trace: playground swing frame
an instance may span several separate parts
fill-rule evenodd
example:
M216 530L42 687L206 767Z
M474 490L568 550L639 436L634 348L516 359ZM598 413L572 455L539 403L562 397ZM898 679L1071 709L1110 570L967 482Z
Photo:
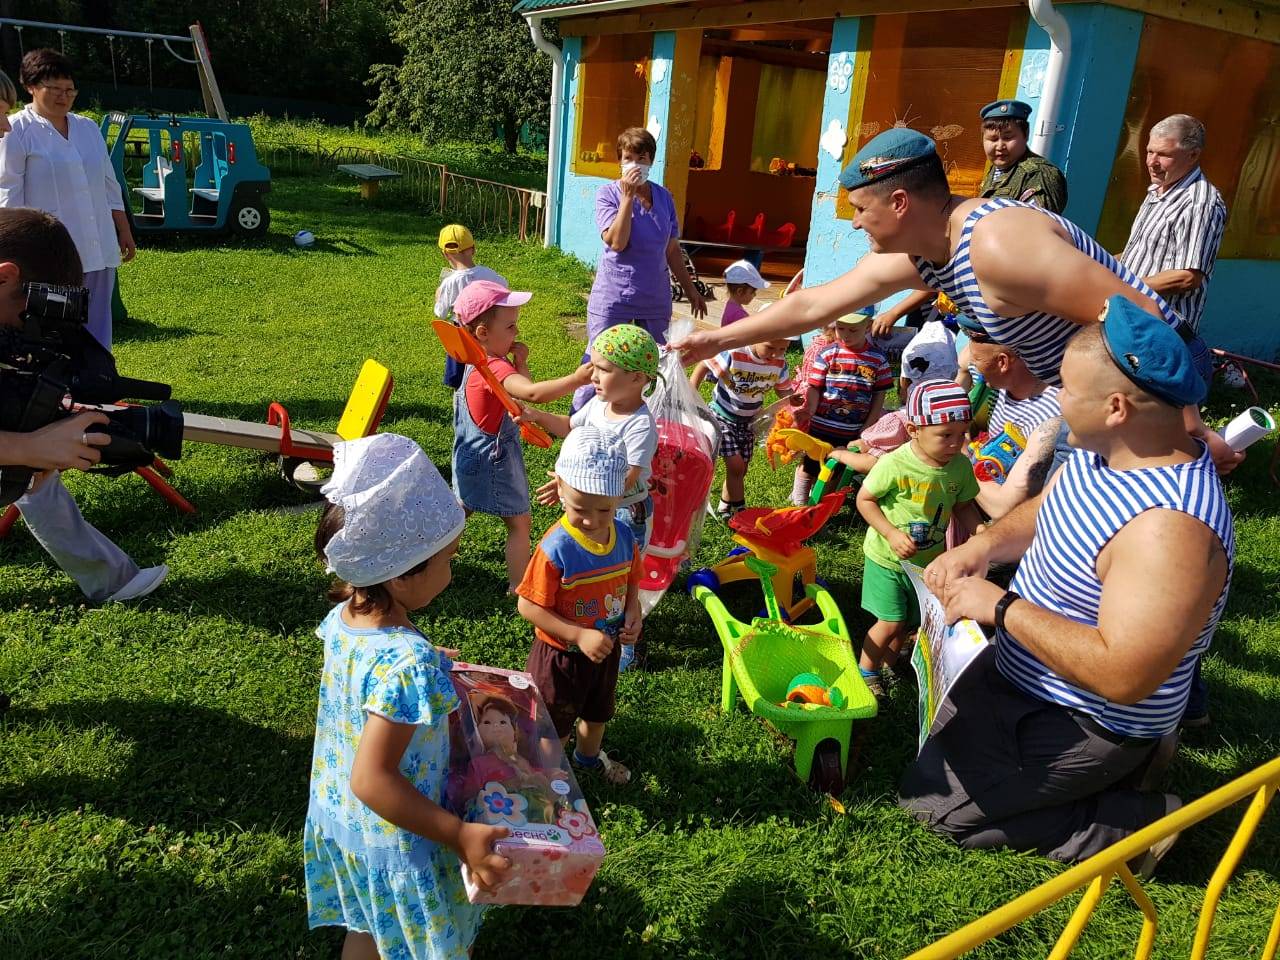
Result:
M122 30L28 20L0 16L0 29L8 25L20 34L27 28L50 30L64 36L68 33L79 33L104 36L112 43L118 38L142 39L148 42L148 62L152 44L156 40L162 41L166 49L176 59L196 66L206 113L225 122L230 122L215 76L207 42L202 26L198 21L189 27L189 36L173 35L141 31ZM172 47L173 43L192 43L196 59L190 60L182 56Z

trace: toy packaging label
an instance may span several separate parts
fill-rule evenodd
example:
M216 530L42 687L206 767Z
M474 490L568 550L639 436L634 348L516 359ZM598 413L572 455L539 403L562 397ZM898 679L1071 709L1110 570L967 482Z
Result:
M606 852L577 782L572 773L541 696L528 673L455 662L451 677L462 704L450 717L451 748L447 806L463 820L509 827L511 835L495 844L495 850L513 863L507 880L493 893L482 892L463 867L464 883L471 903L576 906L589 888Z

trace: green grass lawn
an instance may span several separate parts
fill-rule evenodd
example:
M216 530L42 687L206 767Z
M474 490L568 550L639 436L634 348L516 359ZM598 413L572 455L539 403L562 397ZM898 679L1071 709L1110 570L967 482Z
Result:
M317 512L287 510L307 500L282 482L270 461L246 452L190 444L175 468L177 486L200 510L194 517L175 513L136 478L68 477L88 519L116 538L141 564L168 563L173 572L158 593L136 605L90 608L20 526L0 547L0 684L15 700L0 724L0 957L336 957L341 934L306 930L300 842L322 650L312 631L325 614L325 575L310 551ZM1057 873L1060 867L1027 855L962 851L918 827L893 804L897 777L914 752L915 689L899 685L868 730L859 771L837 807L796 780L789 746L746 712L719 713L719 644L701 607L674 590L648 620L651 671L624 675L607 745L637 772L630 786L615 789L590 776L583 783L609 852L592 890L578 909L494 909L477 941L476 957L901 957ZM168 381L190 411L261 420L270 401L284 402L299 425L332 430L363 357L377 357L395 372L396 388L382 428L413 436L446 471L451 447L450 394L440 383L442 353L426 325L440 264L433 240L440 224L405 210L363 205L349 180L280 177L271 195L273 231L261 244L174 242L146 247L122 275L131 320L116 332L122 373ZM1196 797L1280 753L1279 526L1261 448L1231 482L1240 552L1231 602L1207 663L1215 725L1187 742L1170 773L1175 790ZM428 636L479 663L522 667L532 634L503 593L502 524L480 516L468 524L450 588L418 619ZM573 368L582 346L565 328L582 320L590 275L579 263L535 246L481 236L479 258L536 295L521 320L535 375L549 377ZM1210 956L1235 959L1260 952L1280 890L1280 835L1274 814L1255 840L1223 903ZM1156 956L1186 956L1204 884L1239 813L1220 815L1182 839L1150 889L1162 913ZM856 634L869 622L858 606L863 526L844 515L818 538L819 565ZM1076 956L1129 956L1140 923L1122 891L1108 893ZM1062 905L976 953L977 957L1044 957L1069 911ZM747 482L752 503L782 503L791 480L757 457ZM713 563L730 545L723 527L709 525L699 560ZM553 462L549 451L525 451L533 478ZM319 237L314 250L296 250L289 237L304 227ZM759 604L745 587L729 599L744 613ZM536 532L555 520L552 510L534 508ZM1217 397L1220 418L1241 397Z

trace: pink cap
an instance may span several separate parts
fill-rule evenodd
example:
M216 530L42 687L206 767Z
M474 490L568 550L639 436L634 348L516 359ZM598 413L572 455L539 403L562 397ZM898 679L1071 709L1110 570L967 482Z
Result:
M468 325L486 311L495 306L522 306L531 300L532 292L514 292L496 282L484 280L470 282L461 292L453 304L453 312L461 322Z

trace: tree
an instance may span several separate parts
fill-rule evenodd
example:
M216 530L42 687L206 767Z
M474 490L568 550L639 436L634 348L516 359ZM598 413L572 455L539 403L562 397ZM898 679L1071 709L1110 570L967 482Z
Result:
M507 152L515 154L522 124L543 127L548 119L550 60L534 47L525 21L512 11L512 0L403 0L402 10L392 17L392 40L405 51L402 63L374 65L369 82L376 94L369 120L373 124L413 129L433 138L482 140L500 124Z
M208 37L217 78L223 93L268 98L299 98L366 107L369 67L396 54L390 39L387 8L395 0L0 0L0 15L43 21L186 36L190 24L200 20ZM50 30L27 27L21 37L26 50L45 45L63 49L73 61L79 81L146 86L158 87L195 88L195 68L173 59L159 42L149 47L140 39L119 37L110 45L105 37L73 33L61 36ZM4 66L16 81L19 56L18 33L7 27L0 35ZM174 44L183 57L193 56L189 45Z

